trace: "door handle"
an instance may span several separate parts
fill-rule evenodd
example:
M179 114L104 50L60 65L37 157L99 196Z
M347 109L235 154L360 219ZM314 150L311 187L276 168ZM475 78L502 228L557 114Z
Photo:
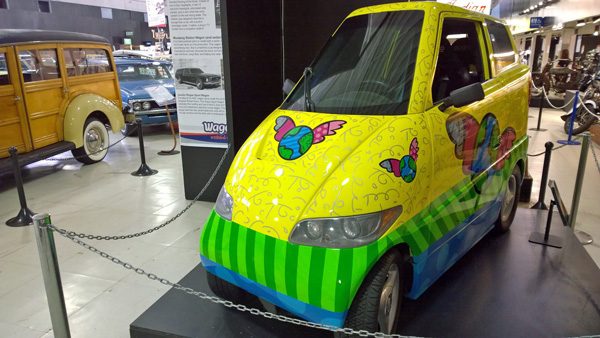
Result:
M21 101L21 97L19 96L15 96L14 98L14 102L15 100L16 102Z
M67 96L69 92L69 88L67 87L63 87L63 95L66 96Z

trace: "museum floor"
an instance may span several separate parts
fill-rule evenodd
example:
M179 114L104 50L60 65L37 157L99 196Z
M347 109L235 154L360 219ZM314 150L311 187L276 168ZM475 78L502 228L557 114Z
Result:
M139 178L128 175L140 165L137 138L130 137L110 150L106 160L99 164L83 167L76 161L42 161L25 169L25 190L30 208L36 212L49 212L56 226L74 231L103 235L124 234L144 230L170 218L189 203L184 199L180 156L158 156L157 151L171 148L170 136L165 128L146 128L146 152L149 165L160 172L155 176ZM67 240L56 235L56 242L72 337L129 337L129 324L168 290L167 286L147 279L106 260ZM0 337L52 337L50 318L46 302L37 250L31 227L11 228L0 224ZM199 231L213 203L197 202L190 210L174 222L158 232L138 238L119 241L88 241L93 245L121 259L167 279L178 281L199 263L198 246ZM600 267L600 188L600 173L590 151L588 160L576 228L590 233L597 242L585 247L596 263ZM553 152L549 178L556 180L565 203L570 207L580 147L568 146ZM542 126L547 132L530 131L531 138L529 153L543 152L545 142L565 138L559 111L545 110ZM0 222L15 216L18 209L17 193L11 176L0 176ZM531 203L536 201L539 188L543 156L530 158L529 169L534 179ZM537 109L531 109L530 127L536 124ZM596 153L600 154L600 147L595 145ZM119 135L111 135L113 140L119 139ZM551 199L548 191L546 203ZM69 153L57 157L69 157Z

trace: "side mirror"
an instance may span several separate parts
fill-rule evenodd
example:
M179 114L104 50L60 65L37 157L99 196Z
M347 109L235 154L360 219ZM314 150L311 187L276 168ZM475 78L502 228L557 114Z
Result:
M284 94L287 96L291 92L294 87L295 83L291 80L289 78L284 81L282 89Z
M485 98L483 88L480 82L478 82L452 91L448 97L442 101L442 103L439 107L440 111L445 111L448 107L452 106L457 107L462 107L481 100Z

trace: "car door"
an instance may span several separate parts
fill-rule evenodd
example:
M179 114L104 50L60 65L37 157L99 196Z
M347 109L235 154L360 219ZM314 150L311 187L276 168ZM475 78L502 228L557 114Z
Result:
M32 150L32 146L29 134L28 122L25 113L19 81L19 76L17 64L14 53L14 49L9 47L0 47L0 136L0 158L8 156L8 148L15 146L20 153Z
M455 15L451 13L443 13L438 30L438 37L436 51L436 66L431 85L431 93L434 106L425 113L431 126L434 151L434 169L435 177L432 181L431 199L444 206L431 211L432 219L430 230L436 241L432 251L445 245L447 249L442 251L450 254L438 259L437 269L443 270L451 264L489 230L489 226L474 227L458 236L475 218L476 213L482 213L489 208L496 197L501 186L498 173L493 170L493 163L499 146L498 139L498 122L494 112L494 100L498 99L502 82L491 77L482 19L475 16ZM481 81L485 94L485 99L461 108L450 107L441 112L439 104L452 91Z
M66 104L68 97L68 91L59 67L58 49L56 44L45 44L41 45L22 45L15 48L19 62L23 94L33 147L36 149L62 141L60 113Z

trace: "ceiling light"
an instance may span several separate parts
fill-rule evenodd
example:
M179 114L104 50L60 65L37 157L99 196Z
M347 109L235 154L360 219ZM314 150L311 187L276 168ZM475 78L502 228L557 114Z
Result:
M597 31L596 30L593 34L593 36L599 36L599 32Z
M576 27L581 27L586 25L587 24L583 21L579 21L576 25Z
M543 2L541 1L537 4L540 6L544 5L543 4Z
M594 23L600 23L600 17L596 18L593 22Z

